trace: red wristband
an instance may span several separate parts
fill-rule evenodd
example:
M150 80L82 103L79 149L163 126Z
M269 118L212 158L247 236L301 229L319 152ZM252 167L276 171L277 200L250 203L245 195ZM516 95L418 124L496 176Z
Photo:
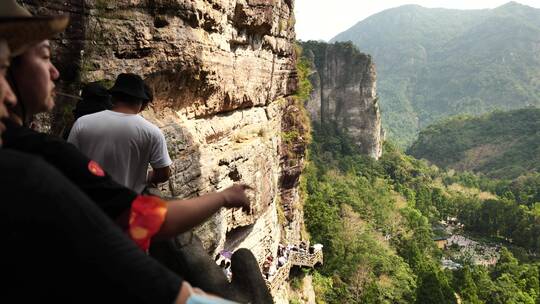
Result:
M149 247L151 238L159 231L165 220L167 209L167 203L158 197L152 196L145 196L139 195L132 203L130 215L128 233L130 237L139 247L145 251L147 251Z

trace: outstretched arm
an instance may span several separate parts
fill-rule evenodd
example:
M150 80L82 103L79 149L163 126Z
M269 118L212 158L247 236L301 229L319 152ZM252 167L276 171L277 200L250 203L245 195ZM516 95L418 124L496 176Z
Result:
M171 201L168 204L167 214L164 222L156 236L165 238L172 237L184 232L188 231L203 222L215 213L222 207L231 208L239 207L248 212L250 211L250 203L244 191L251 188L249 186L241 184L236 184L220 192L212 193L191 199Z
M6 241L15 246L6 252L11 262L2 270L12 278L7 284L7 299L11 296L21 296L22 289L33 284L33 293L25 295L25 299L31 302L53 300L72 303L82 296L86 297L87 302L95 302L105 298L121 302L184 304L191 298L199 296L209 300L204 303L234 303L220 298L213 297L195 288L159 263L145 254L82 192L59 172L38 158L23 154L0 149L0 168L4 174L0 175L3 196L10 198L10 204L5 205L3 216L2 228L8 232ZM41 251L39 259L26 259L34 246L47 249ZM46 235L31 242L26 241L40 229L46 230ZM21 275L28 272L33 276Z

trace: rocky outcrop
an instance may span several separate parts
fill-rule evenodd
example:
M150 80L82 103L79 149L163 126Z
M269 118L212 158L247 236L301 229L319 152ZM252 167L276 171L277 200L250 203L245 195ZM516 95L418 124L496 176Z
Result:
M300 176L303 172L308 143L308 139L310 136L310 124L309 117L300 100L292 98L284 101L284 109L281 124L282 139L280 148L281 166L282 169L279 181L281 192L281 223L284 229L282 238L286 244L297 244L308 237L299 232L303 232L304 223L302 199L299 186Z
M377 159L382 155L382 141L384 136L381 126L381 119L376 91L376 77L375 66L370 56L359 52L351 43L340 43L330 44L319 42L310 41L302 43L304 55L312 60L314 69L310 79L313 86L311 97L306 103L306 107L314 121L326 123L335 123L339 127L345 130L363 153Z
M250 193L253 203L252 215L236 211L223 211L196 230L210 253L243 247L251 249L260 262L267 254L275 253L282 234L278 213L282 192L293 199L299 199L296 191L303 153L290 168L285 167L287 177L280 179L287 146L282 146L282 122L284 113L292 101L291 96L296 89L293 0L124 0L114 1L94 0L44 1L25 0L26 5L41 14L70 13L72 22L67 31L54 42L55 61L62 75L57 87L65 93L77 95L81 82L103 80L110 84L120 72L132 72L142 75L154 91L155 101L142 115L162 129L167 139L170 154L174 160L172 179L160 188L165 195L183 198L196 196L225 188L235 182L247 183L255 189ZM51 132L61 134L70 118L70 111L76 101L69 99L59 99L57 110L50 120ZM301 225L293 224L289 230L290 235L298 234ZM298 206L293 201L289 206Z
M317 304L314 290L313 277L308 275L304 276L300 275L297 275L297 279L299 283L296 289L291 287L289 292L290 298L296 300L296 303L309 304Z

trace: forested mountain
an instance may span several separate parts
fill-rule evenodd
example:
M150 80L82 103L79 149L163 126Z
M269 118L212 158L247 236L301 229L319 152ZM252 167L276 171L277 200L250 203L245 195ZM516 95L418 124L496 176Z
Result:
M478 177L471 174L452 174L402 153L386 142L382 157L377 161L361 154L349 138L334 124L314 124L313 141L310 147L310 161L303 178L305 222L313 243L324 244L325 259L323 267L314 273L314 284L318 303L415 303L419 304L446 303L491 303L495 304L522 303L536 304L540 302L539 264L534 262L540 252L540 174L534 174L511 181L493 180ZM449 217L456 217L464 226L463 233L490 239L511 249L498 246L498 261L490 266L479 265L466 256L459 261L462 266L452 270L442 268L441 259L449 257L449 250L439 250L433 241L436 225ZM481 192L478 188L489 192Z
M501 178L513 178L531 172L540 172L540 108L527 108L508 112L495 112L478 117L462 116L453 117L434 124L421 131L418 138L409 149L408 153L418 158L424 158L442 167L456 169L462 171L472 171L482 173L490 177Z
M348 30L336 36L331 41L352 41L360 50L373 56L377 68L378 84L383 121L390 138L401 146L406 146L412 142L420 129L444 117L459 114L481 114L497 109L505 110L525 107L531 105L540 105L540 10L511 2L495 9L473 10L429 9L414 4L387 10L363 20Z

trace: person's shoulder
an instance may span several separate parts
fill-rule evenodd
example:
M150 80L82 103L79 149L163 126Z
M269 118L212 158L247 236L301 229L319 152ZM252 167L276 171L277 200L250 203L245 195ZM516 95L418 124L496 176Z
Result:
M84 115L80 117L76 120L76 122L83 123L93 122L104 117L111 116L108 110L103 110L105 111L100 111L95 113Z
M136 115L139 117L139 122L145 129L154 134L161 134L161 132L160 128L140 115Z
M147 119L142 116L142 115L139 114L137 115L136 116L138 120L139 121L144 124L150 126L155 126L154 124Z
M41 157L23 152L15 150L7 149L0 149L0 165L3 169L16 168L20 170L27 171L34 171L38 168L45 166L47 166L47 164ZM8 166L4 166L4 164L9 164Z

